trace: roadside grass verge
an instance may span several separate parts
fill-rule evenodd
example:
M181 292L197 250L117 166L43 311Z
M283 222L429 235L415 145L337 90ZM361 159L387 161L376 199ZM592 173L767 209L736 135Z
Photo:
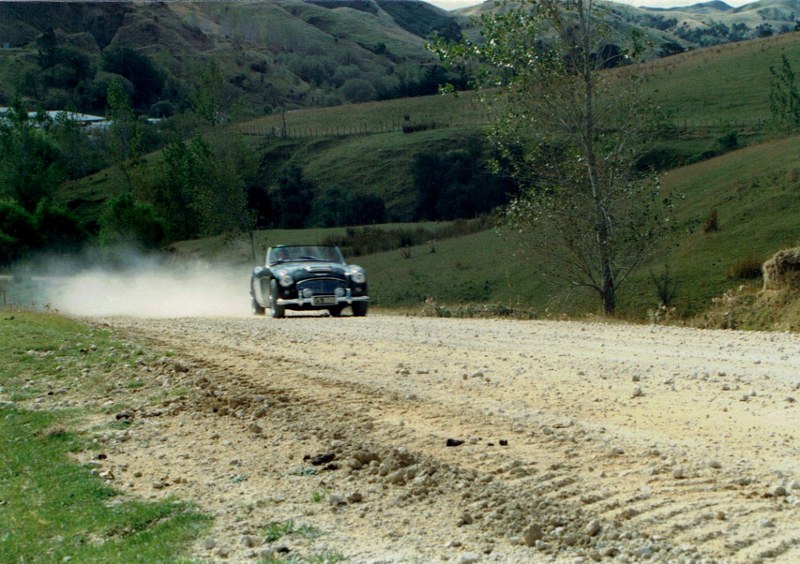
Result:
M123 363L124 359L92 354L115 343L108 336L76 322L56 315L3 310L0 315L0 355L5 361L0 376L0 541L1 560L10 562L49 561L106 562L173 562L188 557L188 546L209 526L209 519L188 504L172 500L157 502L123 500L89 468L75 463L69 454L91 449L90 437L75 430L85 412L74 410L26 410L21 402L50 395L71 387L90 389L101 384L85 372L94 370L99 375Z

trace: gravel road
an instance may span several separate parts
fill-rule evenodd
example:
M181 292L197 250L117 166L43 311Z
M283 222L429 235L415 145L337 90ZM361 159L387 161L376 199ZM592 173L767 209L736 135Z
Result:
M92 320L153 354L137 367L149 384L129 393L131 428L114 437L102 469L109 480L136 496L188 498L217 517L213 528L194 548L197 557L242 562L272 556L359 562L581 562L800 561L800 405L800 340L796 335L707 331L680 328L597 323L443 319L374 315L364 318L341 317L139 319L125 316Z

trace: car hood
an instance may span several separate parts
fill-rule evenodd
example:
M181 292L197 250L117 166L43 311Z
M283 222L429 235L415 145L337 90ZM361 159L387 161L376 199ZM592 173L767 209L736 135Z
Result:
M346 277L347 266L337 263L320 261L318 262L289 262L276 265L272 267L274 271L283 270L287 271L296 280L319 277L327 277L334 276L340 278Z

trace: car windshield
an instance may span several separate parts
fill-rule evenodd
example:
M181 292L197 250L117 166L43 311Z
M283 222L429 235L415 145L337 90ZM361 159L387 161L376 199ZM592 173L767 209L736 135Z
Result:
M267 261L268 265L273 265L285 262L318 261L334 262L344 264L344 260L339 248L335 246L305 245L307 246L280 246L271 248L268 252Z

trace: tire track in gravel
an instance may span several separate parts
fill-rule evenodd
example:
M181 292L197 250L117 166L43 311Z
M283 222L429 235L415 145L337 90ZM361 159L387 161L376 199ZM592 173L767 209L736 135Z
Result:
M798 414L780 403L795 365L787 361L797 344L781 337L776 356L759 355L759 344L776 340L768 336L726 338L730 334L666 331L658 335L677 339L659 349L646 334L652 329L564 324L547 325L548 336L538 336L536 355L529 352L531 342L514 334L530 329L517 322L463 323L388 317L366 324L307 319L278 323L260 320L113 321L117 325L220 371L237 375L226 384L245 393L280 389L317 433L336 426L350 433L348 449L404 446L432 477L443 466L453 469L449 478L469 482L460 500L445 488L431 496L453 516L448 526L467 520L497 545L493 557L517 555L516 544L541 557L631 558L665 560L702 557L744 562L781 559L788 562L800 559L800 535L795 526L798 504L793 459L777 471L772 465L797 452L789 431ZM732 384L747 391L747 400L733 402L722 390ZM648 387L641 401L631 402L631 379ZM414 490L412 479L391 484L397 489ZM447 437L466 441L457 448L444 447ZM757 366L760 378L743 377L751 366ZM522 379L533 368L540 380ZM691 340L701 341L700 348L690 349ZM593 386L590 379L597 378L605 385ZM764 451L751 451L765 440Z

